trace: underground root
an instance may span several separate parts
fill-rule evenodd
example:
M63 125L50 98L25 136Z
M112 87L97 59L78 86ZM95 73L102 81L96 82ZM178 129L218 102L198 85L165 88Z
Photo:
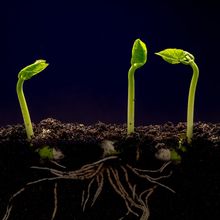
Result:
M106 182L110 185L115 193L121 198L128 212L122 217L118 219L121 220L130 215L134 215L140 220L148 220L150 213L148 204L149 198L157 187L161 187L174 193L174 190L158 181L170 177L171 172L167 175L162 175L163 171L170 163L170 162L165 163L162 167L157 170L146 170L135 168L128 164L123 164L118 156L110 156L93 163L84 165L80 169L72 171L63 171L47 167L32 166L31 168L34 169L46 171L53 175L53 177L39 179L35 181L29 182L26 185L11 196L8 203L5 214L1 220L8 220L11 214L14 200L28 188L28 187L48 181L52 181L55 183L53 188L54 202L54 208L51 216L51 220L55 219L58 207L57 190L58 180L80 180L87 183L87 187L82 192L81 207L84 212L88 206L92 207L100 195ZM142 185L140 188L140 179Z

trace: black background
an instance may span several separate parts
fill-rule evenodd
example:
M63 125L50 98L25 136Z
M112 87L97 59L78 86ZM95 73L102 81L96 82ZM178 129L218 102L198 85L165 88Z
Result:
M122 1L118 0L88 1L71 1L21 0L19 1L9 1L2 4L1 9L1 19L0 84L0 125L23 123L15 88L19 70L37 59L46 59L50 64L46 70L24 84L24 90L33 122L38 122L44 118L51 117L67 122L77 122L91 124L100 121L108 123L125 123L127 107L127 74L130 64L131 49L135 39L139 38L146 42L148 49L148 61L145 66L136 72L136 125L162 123L169 121L177 122L186 120L186 114L188 90L192 72L190 66L178 65L170 65L153 54L166 48L181 48L193 54L200 69L200 75L197 89L195 107L195 121L219 122L220 103L219 98L219 91L220 33L220 10L219 3L210 1L203 3L199 1L160 1L134 0Z

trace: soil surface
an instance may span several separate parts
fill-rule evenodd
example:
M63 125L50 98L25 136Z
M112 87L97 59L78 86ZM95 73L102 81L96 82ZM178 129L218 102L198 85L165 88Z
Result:
M220 123L196 123L194 127L194 134L191 146L183 141L182 145L186 147L186 151L183 151L179 143L186 129L186 123L174 124L170 122L162 125L153 125L137 127L134 134L127 136L125 125L106 124L99 122L97 124L88 126L76 123L62 123L57 120L48 118L33 126L35 135L31 141L27 141L24 125L11 125L0 128L0 219L5 220L95 220L113 220L122 219L159 220L163 219L176 220L220 220ZM38 151L48 145L54 159L41 159ZM175 151L182 158L178 161L170 160L170 154Z

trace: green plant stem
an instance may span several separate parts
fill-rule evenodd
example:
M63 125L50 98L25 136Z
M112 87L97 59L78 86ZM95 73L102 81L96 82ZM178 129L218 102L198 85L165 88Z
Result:
M25 97L23 91L23 86L24 80L21 78L19 78L17 84L16 89L19 101L19 102L21 109L24 121L27 137L30 140L33 135L33 130L31 121L30 116L27 105Z
M129 70L128 75L128 98L127 115L127 133L128 135L134 132L134 123L135 105L135 82L134 75L136 68L134 65L132 65Z
M193 75L191 80L189 92L188 97L188 101L187 118L187 142L190 143L191 143L192 138L193 134L193 130L194 114L194 107L195 93L198 79L199 75L199 69L195 62L193 60L189 62L189 65L192 67L193 71Z

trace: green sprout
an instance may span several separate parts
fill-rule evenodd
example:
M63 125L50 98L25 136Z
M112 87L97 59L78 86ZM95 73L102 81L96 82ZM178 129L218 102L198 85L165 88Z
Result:
M27 66L20 71L18 75L18 79L16 89L23 118L25 126L27 137L30 140L33 135L33 130L29 112L26 101L23 91L23 85L24 81L30 79L30 78L44 70L49 64L44 60L37 60L32 64Z
M127 133L128 135L134 132L134 126L135 98L135 83L134 74L136 70L137 69L141 67L146 63L147 59L147 49L145 43L143 42L139 39L138 39L133 43L131 62L131 66L128 73L128 95L127 114Z
M177 64L181 63L186 65L190 65L193 70L193 74L190 85L188 97L187 117L187 133L186 131L187 142L190 144L192 140L193 134L194 111L194 109L195 95L197 83L199 75L199 69L195 62L194 61L194 56L188 52L181 49L177 49L173 48L175 49L166 49L155 54L160 56L166 61L169 63L173 64Z

